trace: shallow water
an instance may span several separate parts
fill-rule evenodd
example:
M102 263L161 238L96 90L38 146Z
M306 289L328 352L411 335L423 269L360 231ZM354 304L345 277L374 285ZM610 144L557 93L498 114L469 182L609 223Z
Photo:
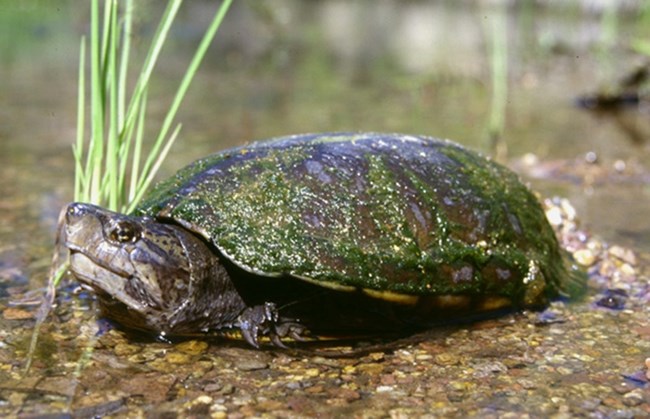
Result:
M576 96L610 85L632 69L639 59L627 48L634 39L650 39L649 25L633 12L593 12L574 6L500 8L447 2L363 2L283 0L267 5L241 1L233 7L181 110L182 136L162 170L161 177L208 153L256 139L301 132L366 130L417 133L452 139L488 154L494 154L487 132L491 104L490 43L493 22L502 21L507 41L508 88L503 139L508 151L498 158L514 167L523 155L533 152L543 163L584 161L586 153L595 152L600 163L598 175L576 176L572 182L552 176L541 179L523 176L544 196L558 195L570 198L586 228L609 242L629 247L643 256L650 250L650 191L646 169L650 164L650 112L647 105L631 109L616 118L589 113L574 106ZM20 6L3 5L0 14L0 264L0 308L6 309L9 299L45 284L58 210L71 199L73 168L70 146L75 137L78 38L87 28L87 10L69 2L21 2ZM74 299L45 332L42 356L26 380L19 377L20 361L32 322L5 314L0 332L0 359L9 384L0 386L2 413L53 412L93 405L74 385L65 391L37 388L36 382L65 383L95 322L82 309L88 301ZM159 121L204 26L214 10L210 3L193 3L183 8L170 45L164 52L153 90L151 125ZM599 314L620 327L628 341L619 341L602 353L599 363L619 365L630 374L641 371L650 349L633 341L650 339L646 309L639 303L616 318ZM153 374L164 370L141 361L127 360L116 347L131 345L112 336L101 338L95 361L118 389L128 370ZM110 412L112 408L147 409L167 399L171 412L202 392L187 376L189 389L184 397L173 382L161 389L167 396L142 396L134 403L130 392L98 402ZM263 401L256 392L242 384L230 393L207 392L212 401L230 413L253 414ZM232 359L263 357L272 378L293 361L284 355L272 359L240 348L236 355L210 347L201 362L225 362L229 370L247 370ZM380 398L358 383L339 397L344 404L329 412L342 413L381 406ZM628 391L611 390L615 401L597 403L593 410L637 409L650 415L647 397L634 407L621 403L627 392L649 387L641 379ZM436 358L438 349L455 347L433 339L431 344L403 350ZM611 341L580 332L592 328L584 316L574 334L597 347ZM304 369L322 368L345 382L344 366L318 364ZM153 29L143 21L138 27L136 45L145 43ZM128 355L153 350L158 360L168 350L155 344L131 350ZM526 318L510 318L514 334L526 329ZM415 362L399 351L388 363ZM589 311L586 303L565 314L570 318ZM622 175L611 176L616 161L627 163ZM82 333L63 326L71 317ZM488 386L482 390L486 400L496 400ZM549 411L535 410L538 414L563 412L556 404ZM387 399L385 409L399 405L396 399ZM82 376L80 380L89 391L91 378ZM647 271L647 258L641 257L639 269ZM383 387L391 387L390 379L382 378ZM460 360L448 367L466 367ZM494 401L505 412L512 408ZM458 339L476 330L453 335ZM603 381L606 387L622 380ZM156 8L142 15L161 13ZM572 164L561 166L570 173Z

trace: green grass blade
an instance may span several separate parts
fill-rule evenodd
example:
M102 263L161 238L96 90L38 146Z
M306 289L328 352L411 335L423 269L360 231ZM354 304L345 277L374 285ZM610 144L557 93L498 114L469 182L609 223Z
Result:
M118 82L119 89L118 92L118 126L124 126L124 122L126 105L126 93L128 69L130 53L130 49L132 33L132 21L134 5L132 0L126 0L125 7L123 29L122 37L120 63Z
M490 21L491 25L488 29L490 38L490 61L492 81L492 91L490 113L488 124L488 131L489 151L499 160L505 160L507 152L507 145L503 137L505 129L508 92L508 53L507 20L507 12L504 7L496 7L493 12Z
M224 18L233 0L226 0L220 6L211 24L205 34L188 68L166 115L157 138L144 166L137 189L140 190L146 190L152 181L157 169L153 169L157 160L158 152L162 146L182 101L197 70L205 54ZM136 197L136 202L131 203L130 207L134 207L140 199ZM142 194L136 194L136 196L142 196Z
M181 128L181 124L178 124L174 131L165 143L163 148L154 162L148 179L144 183L147 185L151 183L155 174L168 154L169 151L177 138ZM138 188L135 194L133 200L129 204L126 210L126 213L130 213L134 210L138 203L142 198L147 189L145 188Z
M140 107L140 113L138 118L136 135L134 141L134 148L132 160L131 176L128 199L129 203L134 202L137 189L137 185L139 181L139 176L140 172L139 167L142 157L141 153L144 136L145 121L147 97L147 91L145 90L142 97L142 104ZM125 212L126 208L124 208Z
M168 4L164 12L159 25L154 35L151 47L148 52L136 83L132 97L126 112L127 125L133 123L138 114L137 106L141 101L141 97L143 93L147 88L152 73L165 40L167 36L172 23L183 0L171 0Z
M91 0L90 84L90 138L87 144L83 141L85 126L85 74L83 70L85 62L85 42L80 57L80 88L78 102L77 140L73 152L78 173L75 183L75 199L105 205L112 209L126 206L125 200L129 197L142 196L136 191L126 191L128 171L131 170L130 188L145 189L149 186L158 167L160 153L170 147L164 142L172 140L169 132L181 103L198 68L224 17L233 0L227 0L222 3L200 44L182 80L165 117L155 141L140 170L142 151L141 140L132 145L133 137L142 139L144 123L144 98L152 73L176 15L183 0L170 0L164 11L130 98L127 100L127 83L134 1L105 0L103 18L100 23L99 0ZM120 22L120 4L127 9L122 12L123 18ZM132 157L128 156L132 150L136 154ZM127 161L132 163L129 170Z
M82 36L80 44L79 65L79 72L77 110L77 130L76 143L73 148L73 152L75 163L75 173L74 200L79 201L82 197L82 192L85 187L85 183L87 180L84 175L82 159L83 159L85 128L85 54L86 47L85 42L85 37Z
M117 155L119 146L118 141L118 89L116 75L118 74L117 69L117 49L119 44L118 37L119 33L117 15L117 5L113 2L113 6L110 10L111 15L109 23L110 29L105 32L108 36L106 55L105 68L106 79L104 84L108 89L108 97L109 129L106 140L106 145L105 172L107 181L106 190L104 195L107 199L109 209L117 210L121 193L118 187L118 166Z
M91 4L91 119L91 136L88 154L89 190L85 200L93 203L97 203L101 202L101 184L102 174L101 170L103 158L104 115L105 115L103 104L103 86L101 74L101 63L99 33L98 0L93 0Z

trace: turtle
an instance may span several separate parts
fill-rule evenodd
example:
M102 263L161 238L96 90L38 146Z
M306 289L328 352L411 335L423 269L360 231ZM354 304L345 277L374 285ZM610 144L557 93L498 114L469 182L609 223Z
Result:
M307 337L338 333L403 332L429 327L437 322L523 309L543 309L554 299L576 295L584 280L561 248L536 196L507 167L449 140L402 134L334 132L280 137L226 150L198 160L156 185L131 214L120 214L86 203L69 203L61 226L63 246L69 251L71 273L86 287L95 291L103 315L128 329L152 333L162 338L237 330L250 345L259 348L261 336L282 347L287 339L303 340Z

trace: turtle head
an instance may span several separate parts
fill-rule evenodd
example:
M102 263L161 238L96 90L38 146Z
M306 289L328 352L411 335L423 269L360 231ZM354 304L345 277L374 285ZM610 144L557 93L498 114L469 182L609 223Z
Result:
M61 243L70 251L70 268L75 277L84 285L91 288L97 295L104 315L131 329L150 331L166 334L174 334L187 321L188 309L202 305L200 300L217 259L204 241L178 225L161 223L150 217L137 217L120 214L90 204L72 203L66 208L61 228Z

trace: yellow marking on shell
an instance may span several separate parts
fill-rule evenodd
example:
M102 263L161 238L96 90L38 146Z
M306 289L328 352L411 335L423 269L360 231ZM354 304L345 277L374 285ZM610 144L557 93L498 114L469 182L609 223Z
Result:
M512 302L509 298L501 296L490 295L478 298L467 295L450 295L440 295L422 296L418 305L418 309L424 312L458 311L463 312L488 312L512 306Z
M307 282L323 287L331 289L338 291L349 292L354 292L357 288L353 286L344 285L337 283L313 279L308 277L297 275L293 275L294 277L303 281Z
M488 296L478 302L477 311L491 311L509 307L512 306L512 302L509 298L501 296Z
M390 291L386 291L370 289L363 288L362 291L367 295L373 298L379 299L392 302L399 304L406 305L410 305L415 306L419 301L420 297L415 295L402 294Z

